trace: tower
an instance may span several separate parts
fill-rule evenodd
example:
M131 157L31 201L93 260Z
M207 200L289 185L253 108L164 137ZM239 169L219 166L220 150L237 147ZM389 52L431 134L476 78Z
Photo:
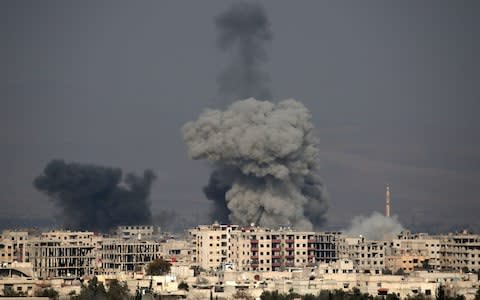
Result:
M385 215L386 217L390 217L390 211L391 199L389 185L386 186L385 203Z

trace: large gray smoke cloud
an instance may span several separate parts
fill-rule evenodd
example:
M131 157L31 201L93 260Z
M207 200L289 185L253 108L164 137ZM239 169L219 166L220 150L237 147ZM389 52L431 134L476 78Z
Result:
M369 217L359 216L355 217L352 221L350 227L344 232L348 235L361 235L368 239L373 240L388 240L396 237L400 232L404 230L404 227L401 225L396 216L390 217L385 216L377 212L373 212Z
M64 226L69 229L82 230L93 230L106 231L118 225L147 224L151 222L150 204L148 198L151 186L155 176L152 171L146 170L142 176L127 174L122 182L122 169L87 164L71 163L66 163L62 160L52 160L45 168L43 173L34 179L35 188L46 194L61 208L64 219Z
M267 74L261 71L260 67L262 63L266 62L267 58L265 46L271 39L272 35L269 28L270 23L262 7L257 4L251 3L240 2L234 4L225 12L217 17L215 21L219 34L217 44L222 51L228 51L232 54L232 58L231 62L218 78L220 93L231 100L245 99L249 97L254 97L258 99L270 99L270 92L267 86L268 78Z
M318 146L312 130L311 114L302 104L294 100L285 100L276 104L266 101L259 101L252 98L235 102L224 111L218 110L207 110L199 116L198 120L187 123L183 128L184 139L189 147L189 154L194 159L205 159L215 164L215 170L211 176L209 186L204 190L208 198L213 199L216 204L216 217L223 221L227 216L232 223L245 224L256 222L264 226L291 225L300 229L312 229L313 225L322 225L327 207L324 188L317 176Z

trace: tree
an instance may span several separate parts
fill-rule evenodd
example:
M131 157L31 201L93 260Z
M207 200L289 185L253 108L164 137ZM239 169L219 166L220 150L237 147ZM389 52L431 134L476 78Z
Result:
M395 275L403 275L401 276L405 275L405 272L403 268L399 268L394 274Z
M24 293L20 292L16 292L13 288L12 286L5 286L3 290L3 296L6 297L25 297Z
M59 295L59 294L55 289L51 288L46 288L48 289L44 289L36 291L35 294L36 297L47 297L50 299L54 299L54 300L58 299Z
M178 288L180 290L188 291L189 289L189 285L185 282L183 281L179 283Z
M110 300L125 300L129 298L129 292L127 284L125 282L121 283L117 280L115 279L111 281L110 280L109 287L107 294L107 299Z
M431 270L431 267L429 263L429 259L426 259L422 261L422 267L423 269L429 271L427 270Z
M407 296L407 299L410 300L425 300L426 298L424 294L420 293L419 293L414 296Z
M389 269L387 268L382 270L382 274L387 275L391 275L394 273Z
M480 300L480 288L479 288L476 293L474 300Z
M386 296L386 300L400 300L400 299L395 293L391 293Z
M237 290L232 296L233 299L253 300L254 298L244 290Z
M87 286L83 285L81 289L80 294L77 296L73 296L72 299L75 300L107 300L107 293L104 286L101 282L99 284L97 277L94 277L94 278L90 280Z
M170 272L170 270L171 264L167 261L166 261L162 258L158 258L160 259L156 259L148 264L147 269L146 271L147 275L164 275Z

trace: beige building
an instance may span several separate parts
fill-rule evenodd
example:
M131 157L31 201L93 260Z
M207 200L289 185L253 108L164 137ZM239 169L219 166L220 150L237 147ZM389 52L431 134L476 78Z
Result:
M436 270L440 269L440 239L426 235L428 234L410 234L409 232L405 232L400 235L398 239L394 239L390 241L387 248L386 268L394 272L400 270L400 269L407 273L426 268L430 270Z
M246 227L239 227L235 225L226 225L214 224L198 226L190 231L195 250L194 263L205 269L229 268L237 270L276 271L291 267L300 267L313 266L317 263L337 260L336 239L339 233L335 232L330 233L306 232L294 231L288 228L273 230L254 226Z
M200 267L206 270L211 269L216 269L228 262L228 256L231 249L231 234L238 229L238 225L228 225L215 223L211 225L200 225L188 231L193 245L192 254L192 264Z
M56 278L80 278L86 275L93 275L96 268L95 259L96 261L96 249L101 238L92 232L60 231L43 232L40 238L32 239L29 244L29 250L30 262L32 263L34 272L37 277L45 279Z
M240 230L232 235L232 254L229 261L233 263L235 269L249 271L249 270L264 271L278 271L293 267L297 268L314 266L320 262L328 262L337 260L336 240L338 233L322 232L304 232L287 229L272 230L258 227L247 227Z
M100 253L100 258L99 262L101 266L97 272L101 274L113 274L121 272L130 272L139 271L150 262L161 257L160 245L157 241L152 241L133 239L128 240L111 238L104 238L101 244Z
M339 241L338 245L339 251L339 257L342 259L348 259L352 260L356 269L363 273L377 274L381 274L385 267L386 248L385 246L386 242L381 241L371 241L361 237L342 237Z
M440 266L442 270L453 270L460 271L464 270L473 271L480 271L480 236L477 234L471 234L467 232L461 232L463 233L445 235L441 236L440 253Z
M28 252L27 248L28 240L28 232L24 231L4 230L0 236L0 263L24 262L28 261Z
M168 260L178 265L191 265L192 261L193 246L191 242L184 240L178 240L170 239L160 244L160 251L163 257Z
M152 225L129 225L125 226L118 226L116 230L116 233L118 237L125 239L137 238L140 239L152 239L154 235L155 234L156 234L158 230Z

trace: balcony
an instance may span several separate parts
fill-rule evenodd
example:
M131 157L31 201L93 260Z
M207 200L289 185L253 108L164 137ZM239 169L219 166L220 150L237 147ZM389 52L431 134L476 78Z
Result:
M272 262L272 267L280 267L281 265L281 263L279 262Z
M279 254L277 254L270 256L274 259L278 259L283 257Z
M292 239L288 239L284 241L287 243L294 243L294 240Z
M276 243L280 243L282 241L279 239L272 239L272 244Z
M286 255L285 258L290 259L294 259L294 255L293 254L291 255Z
M250 240L251 242L251 244L258 244L258 240L254 239Z
M271 249L273 251L279 251L282 249L278 246L274 247L273 245Z

